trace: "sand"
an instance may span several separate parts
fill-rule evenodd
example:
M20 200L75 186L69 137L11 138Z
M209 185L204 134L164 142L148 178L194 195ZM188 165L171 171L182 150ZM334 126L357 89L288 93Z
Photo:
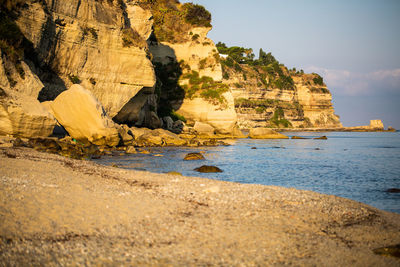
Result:
M0 266L52 265L149 266L275 266L285 265L308 266L400 266L400 259L373 254L373 249L400 243L400 214L385 212L361 203L342 198L305 191L271 186L251 185L217 181L208 179L126 170L98 165L94 162L73 160L56 155L42 153L26 148L1 148L0 153Z

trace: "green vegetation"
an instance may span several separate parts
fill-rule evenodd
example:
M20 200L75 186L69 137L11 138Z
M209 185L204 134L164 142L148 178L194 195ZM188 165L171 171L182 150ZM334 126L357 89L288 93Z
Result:
M219 104L226 104L226 100L222 94L228 91L229 87L226 84L215 82L211 77L205 76L200 77L198 72L192 71L193 72L182 75L181 79L188 80L188 84L183 86L186 93L186 97L191 99L196 96L200 96L203 98L216 105Z
M186 118L183 116L175 112L177 111L173 110L172 111L169 116L175 121L179 120L185 123L187 122Z
M142 48L146 47L146 42L134 29L130 28L126 28L122 30L122 38L123 46L126 47L134 46Z
M255 110L258 114L261 114L265 112L266 111L266 107L262 106L258 106Z
M323 78L319 75L315 73L312 73L318 77L313 78L313 82L317 85L321 85L322 86L324 85Z
M288 127L292 127L292 126L291 122L286 119L285 120L284 113L283 109L279 107L280 108L276 108L273 116L270 120L271 125L274 126L279 127L283 127L287 128Z
M184 17L185 21L194 26L199 27L211 27L211 16L210 12L206 10L203 6L191 3L187 3L183 4L182 9L184 13Z
M294 82L290 75L289 70L283 65L279 63L271 53L267 53L260 49L259 55L259 59L254 59L254 55L252 49L235 46L231 47L227 47L226 44L220 42L216 44L219 53L228 55L227 59L221 60L223 68L223 76L225 79L229 78L229 70L236 72L243 72L243 80L247 81L247 76L241 65L253 66L251 67L256 73L256 78L263 83L266 88L278 88L284 90L294 90Z
M329 90L325 88L321 88L311 87L310 90L310 92L315 93L321 93L326 94L330 93Z
M196 34L192 36L192 41L197 41L198 40L200 36L197 34Z
M154 18L154 25L153 23L154 30L153 41L182 42L189 41L189 37L187 33L192 27L211 27L211 15L203 6L191 3L186 3L180 6L178 1L172 0L142 0L137 3L143 8L150 9ZM192 36L193 40L196 41L198 37Z
M276 106L280 104L280 101L278 100L269 99L257 100L251 100L243 98L238 98L240 99L235 99L235 107L238 108L254 108L262 106L263 107L272 107Z
M80 84L81 82L80 78L78 76L74 75L68 75L68 77L73 84Z
M88 27L84 27L83 29L82 27L82 32L84 37L88 35L90 33L93 39L97 40L98 39L98 35L96 29L94 28Z

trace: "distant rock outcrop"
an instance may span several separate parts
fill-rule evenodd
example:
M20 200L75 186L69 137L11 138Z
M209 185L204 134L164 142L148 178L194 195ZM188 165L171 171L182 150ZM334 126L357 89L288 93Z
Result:
M249 137L253 139L288 139L288 136L281 134L271 129L267 128L252 128L249 133Z
M268 80L268 74L263 67L252 67L242 64L239 71L225 66L225 71L229 73L229 80L223 81L229 84L235 99L235 105L238 118L238 124L240 128L265 127L272 127L281 128L285 127L294 128L335 128L342 127L339 118L334 112L331 100L332 96L324 83L316 83L316 78L321 78L316 74L308 74L292 72L288 71L284 66L281 66L284 75L293 81L293 85L286 88L279 88L280 84L273 81Z

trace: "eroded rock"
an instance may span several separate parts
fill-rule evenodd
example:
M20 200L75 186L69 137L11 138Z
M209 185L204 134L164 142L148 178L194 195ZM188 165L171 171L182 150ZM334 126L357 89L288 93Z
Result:
M213 166L203 165L203 166L193 169L198 172L205 173L217 173L224 172L221 169L215 166Z
M249 132L249 137L253 139L288 139L288 137L273 130L268 128L251 128Z
M199 153L188 153L184 158L184 160L188 161L197 160L205 160L205 156L204 158L203 154Z
M59 123L63 126L72 137L78 140L87 140L92 143L98 145L102 145L115 146L119 144L120 140L118 131L116 125L106 114L102 105L91 92L79 85L75 84L68 90L63 92L55 99L51 105L54 115Z

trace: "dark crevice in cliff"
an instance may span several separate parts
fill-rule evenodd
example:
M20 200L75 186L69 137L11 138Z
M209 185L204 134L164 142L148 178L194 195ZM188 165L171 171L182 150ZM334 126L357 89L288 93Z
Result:
M77 7L75 13L75 17L77 17L81 4L81 0L79 0L77 4Z

